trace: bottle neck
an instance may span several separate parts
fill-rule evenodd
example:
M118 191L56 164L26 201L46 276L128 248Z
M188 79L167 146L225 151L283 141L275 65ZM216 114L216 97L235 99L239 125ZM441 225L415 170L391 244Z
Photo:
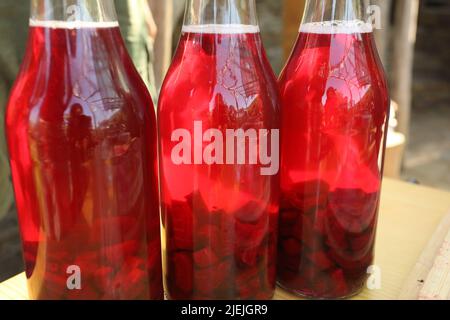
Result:
M114 3L114 0L31 0L31 21L46 21L69 22L117 22L117 16Z
M349 22L353 21L368 22L368 14L369 0L308 0L305 9L302 24L326 22L334 22L338 21Z
M186 6L186 10L184 24L185 26L208 25L246 25L257 26L258 22L256 10L255 0L188 0Z

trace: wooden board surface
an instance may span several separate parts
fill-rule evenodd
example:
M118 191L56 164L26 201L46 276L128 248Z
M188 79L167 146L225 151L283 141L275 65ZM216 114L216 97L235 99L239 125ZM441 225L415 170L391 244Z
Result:
M384 184L377 241L376 258L376 264L382 272L382 287L378 290L366 290L354 299L376 300L383 299L395 299L399 298L406 281L417 263L428 243L450 209L450 193L419 186L412 185L397 181L386 179ZM0 299L27 299L25 276L22 274L0 285ZM278 288L275 299L280 300L293 300L297 298Z
M443 220L432 237L410 274L400 294L400 299L413 300L450 300L450 211Z
M285 60L287 60L292 51L296 40L298 36L300 25L306 4L306 0L283 0L283 31L282 36L283 56Z

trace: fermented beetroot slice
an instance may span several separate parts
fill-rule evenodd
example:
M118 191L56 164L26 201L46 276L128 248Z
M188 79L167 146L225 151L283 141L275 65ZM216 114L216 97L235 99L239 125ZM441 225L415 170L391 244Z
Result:
M311 263L321 270L327 270L333 267L334 265L333 261L328 257L327 253L326 253L322 251L315 251L317 252L310 253L309 256Z
M299 227L300 221L297 220L295 223L281 223L279 229L279 236L285 238L294 237L300 240L301 242L301 232L298 231L300 227L300 225Z
M142 234L134 224L130 230L125 230L132 221L139 220L125 217L105 217L103 222L99 219L94 219L95 231L90 230L84 225L77 225L77 229L61 241L54 241L47 239L46 246L47 254L45 263L46 267L46 279L42 288L39 288L39 293L32 293L36 299L81 299L85 300L98 299L149 299L149 289L162 292L161 281L149 282L149 278L161 278L161 259L147 254L145 236L140 237ZM70 276L67 272L70 265L80 267L82 290L68 290L66 282ZM149 253L160 253L160 246L150 248L151 242L149 242ZM58 283L54 282L58 278Z
M190 214L193 218L194 223L197 225L208 224L213 217L210 213L200 193L201 192L195 192L190 195L186 197L187 203L190 210L185 214Z
M270 290L276 286L276 279L277 267L274 258L273 263L269 263L268 272L266 273L262 270L260 271L260 275L264 284L266 289Z
M261 282L258 276L254 276L246 281L238 281L236 286L237 288L238 293L241 298L245 300L251 300L255 298L259 290L261 290Z
M193 263L192 259L190 255L186 253L175 253L171 258L168 266L169 270L168 271L171 276L168 280L172 285L177 287L181 292L177 293L179 290L170 293L177 295L173 298L187 297L191 295L193 289L194 275L193 267Z
M302 216L301 223L301 227L298 232L296 236L297 238L302 240L303 246L311 251L315 251L318 250L317 246L321 246L323 242L320 234L314 230L314 217L306 216Z
M98 290L101 290L101 288L107 287L111 286L111 284L114 278L115 270L111 267L103 266L93 271L93 276L92 283L94 287Z
M160 278L161 276L161 272L157 272L162 268L161 265L161 246L160 239L156 239L149 243L148 244L148 267L150 271L150 275L157 274ZM152 270L156 270L153 273Z
M195 286L195 290L200 294L211 294L215 291L222 287L223 284L227 285L225 282L229 276L231 271L231 265L230 261L224 261L215 266L204 269L196 269L194 275ZM229 282L228 286L233 286Z
M327 204L329 190L329 186L326 182L315 180L317 181L309 181L298 184L294 186L290 192L284 194L282 198L282 205L281 203L283 209L289 209L291 208L300 209L304 211L309 211L314 208L326 208Z
M247 267L245 268L241 268L234 270L235 272L235 281L238 283L245 283L249 281L250 281L251 278L256 277L257 277L259 272L257 268L251 268Z
M322 275L323 276L316 277L313 283L311 283L311 292L314 292L314 295L325 297L329 296L329 287L333 284L328 281L327 277Z
M342 229L344 229L347 234L358 234L364 232L370 231L372 228L373 222L376 217L375 215L371 215L364 217L356 217L349 215L342 211L337 213L334 211L330 216L332 220L334 220L336 225L337 225Z
M281 252L289 256L300 256L302 252L302 246L300 242L294 238L289 238L285 239L281 239Z
M196 229L194 240L194 248L196 251L207 247L214 251L215 254L222 259L233 255L235 251L235 227L231 222L224 218L224 221L220 223L212 225L204 225Z
M330 202L330 206L334 211L339 212L344 212L349 215L353 216L358 217L365 214L371 213L376 211L377 204L378 200L378 193L366 193L362 190L358 189L338 189L334 192L329 195Z
M193 254L194 260L195 265L200 268L206 268L211 267L215 265L219 262L219 259L210 247L206 247L205 248L198 250Z
M235 250L236 245L235 242L235 233L234 228L230 227L227 229L220 229L220 232L218 232L219 238L218 236L220 246L216 248L218 248L218 252L221 256L222 258L226 258L233 255Z
M106 293L101 294L99 290L98 290L93 286L91 285L92 281L85 281L84 285L82 282L82 289L80 290L68 290L66 287L64 292L63 290L63 299L68 300L81 300L90 301L103 299L103 297ZM53 300L59 298L50 298Z
M311 282L315 281L317 277L323 273L319 268L309 260L306 258L301 260L300 270L299 273L304 277L310 280L310 282Z
M364 233L366 234L357 235L349 237L350 246L352 250L357 254L354 255L358 256L362 254L365 255L370 250L371 250L374 244L375 239L374 238L375 235L372 233Z
M278 267L279 269L284 271L286 270L294 272L299 272L299 271L301 264L301 257L300 255L296 256L290 256L282 254L278 257Z
M312 218L312 223L314 227L314 231L318 233L322 237L326 236L326 226L328 218L328 211L325 209L321 209L317 210L315 215Z
M247 270L252 279L256 277L262 286L273 292L275 285L275 263L278 215L276 213L269 215L265 213L257 219L247 219L238 218L241 213L230 213L223 211L217 210L202 216L208 221L196 221L193 225L193 241L192 250L181 250L175 247L168 251L168 257L182 255L176 259L183 261L175 262L173 258L169 259L167 283L170 297L176 299L255 299L262 287L257 288L242 280L241 275L243 270ZM192 283L178 283L177 277L174 272L178 272L183 276L191 278ZM242 211L247 211L256 205L252 203L241 207ZM181 270L189 268L188 263L191 263L188 275ZM176 263L183 265L184 267L175 267ZM169 225L171 225L170 216L168 216ZM265 283L260 280L265 278Z
M350 233L359 233L364 232L369 228L374 226L374 221L376 220L378 204L378 193L374 193L368 194L361 190L351 189L345 190L339 189L334 193L330 194L330 213L334 219L336 219L340 226Z
M367 277L367 269L372 262L378 200L378 193L368 194L361 190L337 190L326 195L329 200L323 200L323 195L318 195L316 200L309 199L302 202L296 200L300 207L282 208L280 218L280 239L278 263L279 277L282 285L313 297L331 298L346 297L359 290ZM302 248L294 249L296 244L295 239L302 243ZM302 194L298 190L287 195L289 196ZM308 203L317 203L308 208L304 204ZM305 198L309 198L310 192L307 192ZM297 212L299 213L295 222L294 219ZM299 251L297 257L292 253ZM287 213L283 220L283 212ZM319 204L324 202L328 205ZM289 205L295 202L291 201Z
M147 274L144 268L144 262L139 259L135 260L123 265L119 272L115 276L112 285L113 290L117 292L126 292L129 297L128 299L143 299L148 296L148 289Z
M344 273L342 269L338 269L332 273L331 276L332 281L331 282L333 286L332 289L333 291L331 295L334 297L343 298L349 295L349 290Z
M256 297L261 288L252 288L244 281L238 280L243 270L247 270L255 277L259 279L266 279L265 288L273 291L275 287L275 262L278 218L277 209L270 213L268 208L262 208L258 201L249 201L236 206L236 211L228 212L215 207L211 212L198 191L186 197L186 204L174 203L167 209L166 220L168 229L166 233L168 244L172 243L177 245L167 246L167 283L169 296L174 299L247 299ZM179 229L185 234L192 234L192 244L187 245L180 245L180 237L175 234ZM171 226L181 224L187 215L193 218L182 227L171 228ZM239 294L240 290L245 286L249 287L245 297ZM178 278L182 276L188 277L187 283L179 283ZM178 221L174 222L172 214L176 212ZM268 272L272 263L272 273ZM183 228L192 229L185 232ZM270 260L269 255L273 256Z
M35 292L37 299L42 300L59 300L63 299L84 300L94 300L99 298L98 292L91 286L90 281L87 281L85 287L83 284L82 290L69 290L67 286L67 274L63 264L60 264L58 269L54 269L55 272L46 271L43 275L43 282L39 288L39 292ZM89 274L85 274L86 279L90 279Z
M163 272L162 267L162 263L161 245L160 238L153 240L150 244L149 242L148 253L148 263L147 268L149 276L150 290L150 300L160 300L164 299L163 282L163 278L162 276Z
M164 296L163 283L161 273L159 274L152 273L151 275L153 275L150 279L150 299L153 300L164 300Z
M269 289L261 291L260 290L252 300L259 301L268 301L273 299L274 294L273 290Z
M278 279L282 285L283 286L285 286L285 284L289 284L289 286L284 287L288 289L299 290L305 290L310 287L310 280L312 279L305 277L301 272L300 274L299 269L295 270L295 271L280 267L279 269L278 267Z
M334 249L341 250L346 250L349 246L347 239L347 232L341 227L337 221L333 219L329 219L327 224L326 243L328 246Z
M262 207L258 202L252 201L250 201L244 205L236 211L234 215L236 219L244 223L258 223L258 222L264 215L267 211L267 208Z
M250 248L258 247L262 242L267 235L268 234L269 222L267 218L259 220L256 224L248 223L244 223L236 220L235 227L235 239L237 247Z
M296 209L285 209L287 210L282 210L280 213L280 221L282 225L285 224L291 224L296 223L299 217L300 211Z
M338 267L344 271L346 275L350 275L354 278L363 278L367 277L367 271L368 267L372 264L373 260L373 252L369 252L366 256L358 259L352 258L351 253L343 252L337 252L333 251L329 253L331 257Z
M105 259L109 265L114 266L120 265L124 262L130 257L134 257L138 255L140 250L140 242L131 240L121 244L113 245L105 248L100 252L102 255L102 259Z
M56 291L67 291L67 279L66 274L62 273L63 272L59 273L46 272L44 278L44 280L46 284L46 288L52 289Z
M167 225L168 223L168 241L167 245L170 250L188 251L193 249L194 244L193 233L193 229L194 225L193 220L192 213L190 208L186 202L173 202L172 206L169 207L166 214L168 218Z
M253 248L237 248L236 251L236 260L240 266L252 267L256 266L258 259L259 254L259 250L258 246Z

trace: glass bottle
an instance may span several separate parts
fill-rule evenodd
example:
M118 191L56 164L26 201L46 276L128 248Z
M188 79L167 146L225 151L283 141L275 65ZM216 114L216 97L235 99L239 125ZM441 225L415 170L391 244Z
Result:
M159 299L163 298L161 261L157 172L156 121L151 99L126 50L119 30L113 0L32 0L28 47L21 70L11 94L7 111L7 135L30 297L34 299Z
M279 202L279 135L280 121L277 83L262 45L256 15L254 0L191 0L187 2L184 27L179 45L161 92L158 116L160 144L160 169L162 205L162 217L164 228L164 256L166 291L170 299L269 299L274 295L277 233Z
M368 276L368 268L373 264L376 227L382 178L389 106L388 91L384 72L375 47L372 26L367 15L368 1L356 0L308 0L298 39L289 61L280 78L283 140L282 145L281 184L282 188L279 240L278 279L281 286L297 294L314 298L345 298L356 294L363 288Z

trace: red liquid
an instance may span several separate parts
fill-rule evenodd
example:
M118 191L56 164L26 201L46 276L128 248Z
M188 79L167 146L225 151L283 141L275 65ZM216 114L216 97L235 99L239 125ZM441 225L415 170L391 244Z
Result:
M277 173L270 176L261 175L261 164L174 164L171 152L177 143L171 140L174 129L185 128L194 136L194 121L201 121L204 131L211 128L217 129L225 136L226 129L280 129L276 80L264 55L259 34L246 32L237 34L203 33L184 33L176 55L165 82L160 99L159 112L162 206L163 222L165 229L165 265L167 292L171 299L270 299L274 293L276 277L276 247L278 220L279 179Z
M28 51L22 69L11 96L7 114L7 128L13 176L30 294L33 299L159 299L163 298L156 166L156 123L151 99L124 48L119 29L114 27L67 29L61 28L31 27ZM81 271L81 290L69 290L66 283L70 275L66 270L71 266L77 266Z
M374 48L372 33L334 34L301 33L292 56L280 79L283 113L282 127L284 139L282 143L282 195L278 268L278 280L283 287L300 294L317 298L343 298L357 293L365 284L368 268L373 262L374 245L382 175L382 163L388 113L389 100L383 71Z

